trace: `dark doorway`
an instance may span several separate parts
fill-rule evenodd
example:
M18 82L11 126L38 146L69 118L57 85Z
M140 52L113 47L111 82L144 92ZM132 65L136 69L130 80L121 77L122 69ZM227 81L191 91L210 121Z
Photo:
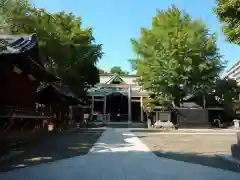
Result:
M131 104L132 108L131 106L132 112L132 122L141 122L141 111L140 102L132 102Z
M107 108L106 106L107 113L109 113L111 115L110 120L113 121L121 122L122 121L127 121L128 119L128 97L122 94L122 93L115 92L110 94L107 97Z
M104 102L102 101L95 101L94 104L94 112L103 113Z

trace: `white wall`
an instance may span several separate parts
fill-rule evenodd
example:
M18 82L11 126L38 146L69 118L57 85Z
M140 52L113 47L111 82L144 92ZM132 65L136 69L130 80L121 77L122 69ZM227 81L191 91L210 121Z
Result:
M100 74L100 83L105 83L110 80L112 76L104 76L106 75L102 76Z
M122 77L123 81L127 84L136 84L136 81L137 77L134 77L131 76L127 77Z

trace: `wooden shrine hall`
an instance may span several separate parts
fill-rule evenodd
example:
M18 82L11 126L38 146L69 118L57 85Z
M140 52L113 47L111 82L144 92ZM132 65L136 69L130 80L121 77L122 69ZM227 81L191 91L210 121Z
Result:
M19 130L28 126L32 127L35 126L36 121L24 121L27 119L46 119L51 118L50 112L39 112L36 106L36 93L37 89L41 82L51 82L56 81L55 77L45 69L39 58L38 49L37 37L34 33L32 36L28 36L0 35L1 44L0 55L0 81L1 85L0 92L0 128L1 132L6 132Z

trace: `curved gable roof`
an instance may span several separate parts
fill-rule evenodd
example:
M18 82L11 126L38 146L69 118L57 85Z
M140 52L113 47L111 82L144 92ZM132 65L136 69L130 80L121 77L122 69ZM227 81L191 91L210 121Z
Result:
M125 83L121 77L121 75L120 75L116 73L117 74L115 74L104 84L110 84L114 81L117 81L121 83L121 84L125 84Z

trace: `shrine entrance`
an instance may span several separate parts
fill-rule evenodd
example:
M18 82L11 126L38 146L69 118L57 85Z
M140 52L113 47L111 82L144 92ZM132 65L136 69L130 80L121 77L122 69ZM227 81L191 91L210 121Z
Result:
M106 104L106 113L109 114L110 114L110 121L117 122L121 122L128 121L128 97L125 95L119 92L114 92L107 95Z

